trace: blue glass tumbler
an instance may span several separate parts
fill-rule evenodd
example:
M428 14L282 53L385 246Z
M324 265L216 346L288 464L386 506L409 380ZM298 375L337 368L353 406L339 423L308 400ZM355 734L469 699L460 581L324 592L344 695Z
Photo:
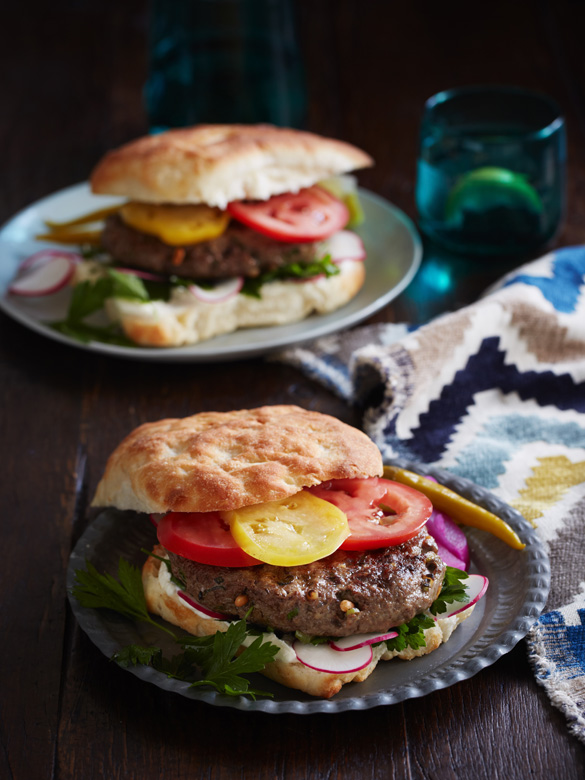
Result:
M542 249L553 237L561 225L565 208L566 152L565 122L556 103L547 96L514 87L476 86L441 92L427 101L422 120L416 184L416 200L420 230L440 245L457 252L480 255L503 255L526 254Z
M306 101L304 70L298 40L293 0L151 0L149 71L144 93L151 132L203 123L269 123L283 126L302 127L305 119Z

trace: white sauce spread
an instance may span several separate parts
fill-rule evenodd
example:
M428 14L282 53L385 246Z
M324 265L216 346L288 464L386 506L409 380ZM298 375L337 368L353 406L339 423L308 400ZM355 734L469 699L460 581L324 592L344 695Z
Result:
M161 564L159 568L159 573L158 577L160 586L164 593L170 597L179 601L181 605L186 607L191 610L200 617L209 620L216 620L217 626L224 630L229 626L229 622L211 618L182 599L177 595L178 587L172 582L170 573L166 564ZM296 655L290 644L276 636L273 632L264 632L262 635L264 641L268 641L279 648L275 660L286 662L294 662L297 660ZM248 635L242 643L246 646L250 645L257 638L256 635Z

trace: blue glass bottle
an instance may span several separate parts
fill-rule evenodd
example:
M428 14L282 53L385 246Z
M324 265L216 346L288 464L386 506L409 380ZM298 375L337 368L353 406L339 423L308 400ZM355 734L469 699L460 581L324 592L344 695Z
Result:
M306 101L304 71L298 43L293 0L153 0L151 13L149 74L145 89L145 98L150 127L153 132L169 128L205 123L254 123L265 122L283 126L302 127L305 121Z

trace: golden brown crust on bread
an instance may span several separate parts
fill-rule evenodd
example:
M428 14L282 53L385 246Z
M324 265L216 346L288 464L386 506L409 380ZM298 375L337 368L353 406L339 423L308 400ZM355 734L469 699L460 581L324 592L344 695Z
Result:
M224 511L292 496L304 487L319 484L330 479L378 476L382 474L382 458L377 446L362 432L330 416L289 405L277 405L230 412L205 412L182 419L168 419L142 425L125 438L110 457L93 501L93 506L111 506L143 512L191 512Z
M174 347L194 344L242 328L276 326L301 320L313 313L324 314L343 306L359 292L365 279L364 262L346 262L341 265L341 274L302 283L295 281L274 281L262 287L260 299L240 294L220 303L206 303L199 301L185 288L177 288L171 300L144 303L122 299L110 299L106 305L107 316L119 323L127 337L142 347Z
M430 653L450 637L453 630L473 612L472 606L468 610L446 619L437 621L437 625L425 631L426 646L415 650L409 648L399 652L389 652L383 644L373 647L373 660L368 666L356 672L341 674L326 673L311 669L297 661L276 660L265 667L261 673L273 680L288 687L300 690L316 697L329 698L339 692L344 684L351 682L362 682L373 672L380 660L388 660L397 657L403 660L409 660ZM178 598L171 596L162 589L158 576L161 562L149 556L143 567L142 576L148 611L197 636L203 636L226 630L225 624L212 618L206 619L199 616L186 606ZM160 556L166 555L163 547L156 546L153 551Z
M302 131L265 125L201 125L195 127L178 129L138 139L110 152L98 163L91 176L91 186L94 193L118 195L145 202L166 203L206 203L224 208L229 201L244 199L266 199L274 194L299 190L329 176L372 165L373 161L365 152L347 143Z

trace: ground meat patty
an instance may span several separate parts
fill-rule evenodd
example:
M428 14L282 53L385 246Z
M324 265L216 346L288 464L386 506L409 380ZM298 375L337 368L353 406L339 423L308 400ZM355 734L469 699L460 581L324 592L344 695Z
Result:
M238 568L217 567L196 563L169 552L172 572L186 583L186 591L199 603L211 609L243 618L252 607L249 622L286 632L299 630L310 635L343 636L357 633L380 632L405 622L430 606L440 592L446 566L438 556L435 540L424 531L402 545L375 551L355 552L339 550L327 558L310 564L287 568L264 564L252 567ZM356 611L345 612L340 608L343 601L352 601ZM236 597L246 595L248 602L238 608L234 604Z
M114 215L107 218L101 239L102 247L122 265L138 268L158 273L201 279L215 279L241 275L253 278L266 271L270 271L292 262L308 263L314 259L316 254L315 244L310 243L294 244L275 241L233 221L222 235L212 240L178 247L169 246L155 236L143 233L125 224L119 215Z

